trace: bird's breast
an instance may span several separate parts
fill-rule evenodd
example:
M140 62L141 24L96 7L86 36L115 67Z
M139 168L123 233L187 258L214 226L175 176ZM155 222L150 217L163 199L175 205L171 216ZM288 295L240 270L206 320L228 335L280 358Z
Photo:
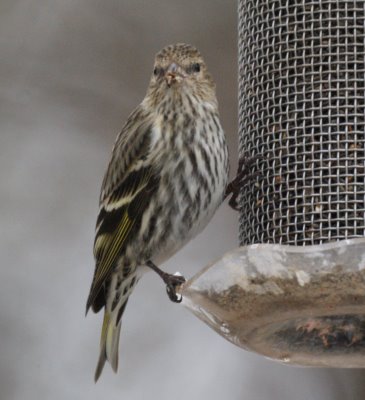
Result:
M196 112L195 118L181 114L175 119L160 120L152 131L153 138L152 142L156 149L156 162L160 175L160 186L158 196L165 199L166 209L165 223L171 234L167 238L165 251L169 256L180 248L189 240L199 233L207 224L222 201L228 178L228 153L224 133L221 127L218 117L215 113L207 113L203 116Z

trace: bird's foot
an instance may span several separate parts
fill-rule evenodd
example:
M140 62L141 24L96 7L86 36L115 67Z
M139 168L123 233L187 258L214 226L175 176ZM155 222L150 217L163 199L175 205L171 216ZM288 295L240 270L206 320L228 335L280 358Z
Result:
M145 264L158 274L162 279L166 285L167 294L170 300L176 303L180 303L182 300L182 295L177 294L176 290L178 286L182 285L186 280L182 275L178 274L170 274L163 271L159 268L150 260Z
M166 284L166 288L167 294L169 298L172 302L179 303L182 301L182 296L176 292L176 288L184 283L185 283L186 279L181 275L173 274L167 274L166 278L164 281Z
M240 207L238 203L238 199L240 192L241 188L251 180L259 175L260 175L260 171L249 173L249 168L259 159L264 157L260 155L254 155L256 156L248 157L244 156L240 158L238 165L236 177L228 184L226 190L224 199L230 195L232 195L228 203L230 207L236 211L240 211Z

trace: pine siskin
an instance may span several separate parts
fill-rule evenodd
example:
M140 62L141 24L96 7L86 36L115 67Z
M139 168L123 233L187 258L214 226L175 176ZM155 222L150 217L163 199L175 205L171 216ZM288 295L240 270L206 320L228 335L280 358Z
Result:
M144 271L148 266L160 273L167 284L172 276L161 271L156 266L169 258L204 228L224 199L229 170L227 147L224 132L220 124L214 83L198 50L187 43L167 46L156 55L153 73L145 98L129 117L115 143L111 159L102 184L99 215L97 219L94 252L96 263L94 276L87 304L87 311L91 306L95 313L104 307L104 318L101 336L99 360L95 374L95 381L100 377L105 361L109 361L115 372L118 365L118 347L122 316L130 294ZM182 281L177 277L175 282L171 279L170 296L174 301L173 285Z

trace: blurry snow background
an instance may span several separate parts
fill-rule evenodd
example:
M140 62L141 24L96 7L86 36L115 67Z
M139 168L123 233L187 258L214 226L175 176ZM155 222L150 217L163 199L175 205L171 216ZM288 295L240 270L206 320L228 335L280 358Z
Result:
M118 375L113 374L107 365L97 386L93 381L101 324L101 314L84 316L85 303L93 272L92 245L100 184L114 139L129 113L143 98L151 72L154 54L166 44L182 41L194 44L201 50L217 82L222 121L229 138L233 166L236 159L237 135L236 3L232 0L179 1L101 0L0 0L0 244L1 256L0 279L0 400L19 399L186 399L316 400L363 399L365 395L364 372L359 370L324 370L289 368L243 351L226 342L184 309L168 301L162 282L152 272L141 281L129 303L124 317L120 349L120 367ZM164 266L170 272L180 271L188 277L206 264L237 244L237 216L224 204L205 232Z

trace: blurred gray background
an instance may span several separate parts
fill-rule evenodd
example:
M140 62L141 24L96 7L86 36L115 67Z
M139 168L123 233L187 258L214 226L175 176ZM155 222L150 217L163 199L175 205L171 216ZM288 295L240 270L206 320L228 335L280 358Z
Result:
M84 317L85 303L93 272L92 247L100 184L115 137L129 113L143 98L151 72L154 54L166 44L183 41L194 44L201 50L217 83L222 122L228 135L233 167L236 161L237 141L237 105L236 2L231 0L180 1L98 0L0 0L0 204L1 215L0 320L0 399L171 399L231 399L310 400L363 399L365 394L364 372L357 370L300 369L283 366L243 351L226 342L182 307L168 301L163 284L154 274L146 275L135 291L124 316L120 350L120 370L115 376L107 365L97 386L92 380L98 354L101 314ZM180 271L188 277L237 243L237 215L224 204L205 232L164 266L169 272Z

